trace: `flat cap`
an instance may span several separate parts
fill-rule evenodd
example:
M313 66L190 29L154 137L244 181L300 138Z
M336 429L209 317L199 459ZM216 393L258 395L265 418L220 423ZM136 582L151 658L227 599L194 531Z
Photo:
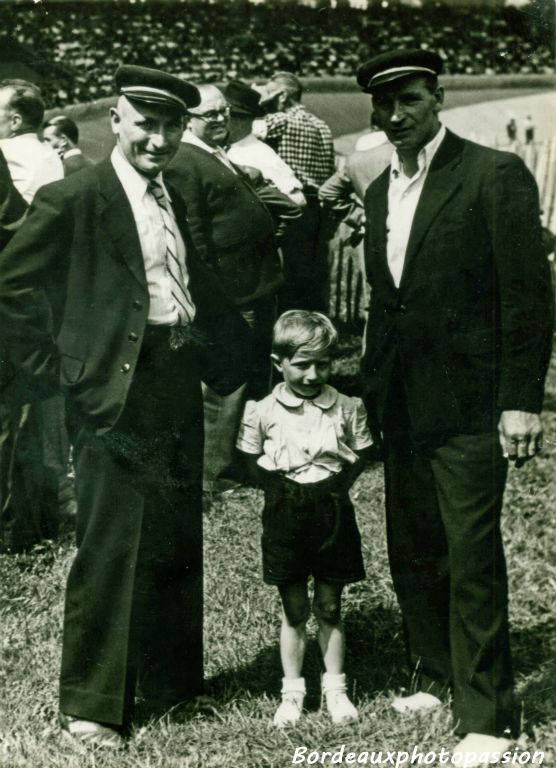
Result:
M255 116L260 116L264 113L260 106L261 94L256 90L241 81L233 80L226 85L223 92L232 113L236 113Z
M199 92L196 86L176 76L154 69L132 65L122 65L116 70L115 77L117 92L132 101L173 107L185 113L189 108L198 106L201 100Z
M357 83L365 93L372 93L377 87L401 78L420 74L438 75L442 72L443 63L441 57L433 51L418 49L407 49L385 52L375 57L364 64L359 68L357 75Z

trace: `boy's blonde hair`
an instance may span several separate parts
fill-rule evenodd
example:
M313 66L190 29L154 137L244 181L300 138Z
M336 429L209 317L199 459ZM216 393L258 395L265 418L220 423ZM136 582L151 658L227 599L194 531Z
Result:
M280 358L292 358L300 347L304 347L311 351L333 350L338 340L338 334L329 318L318 312L303 310L290 310L282 314L275 323L273 331L272 352Z

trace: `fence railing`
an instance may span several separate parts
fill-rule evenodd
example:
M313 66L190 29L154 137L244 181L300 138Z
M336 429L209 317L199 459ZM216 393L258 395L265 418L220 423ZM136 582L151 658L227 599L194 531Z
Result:
M358 326L365 317L369 298L369 289L364 276L363 248L362 243L354 248L345 242L349 229L341 223L337 233L330 245L330 314L335 320L348 325ZM556 234L556 136L549 140L523 145L518 144L499 148L514 151L521 156L535 177L538 185L542 215L542 225Z

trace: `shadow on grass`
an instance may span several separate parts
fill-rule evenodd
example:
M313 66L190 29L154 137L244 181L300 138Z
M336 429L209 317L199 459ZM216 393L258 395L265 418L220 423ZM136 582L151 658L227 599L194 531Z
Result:
M397 611L381 606L376 606L366 610L358 607L346 610L344 617L347 640L346 667L349 689L356 701L362 697L372 698L386 690L399 688L408 682L405 667L405 651L400 629L400 619ZM250 696L256 697L266 695L279 698L282 676L277 638L276 644L262 649L245 665L220 672L207 681L206 689L209 695L224 702L236 697L243 691L248 691ZM321 687L322 659L316 638L312 636L308 642L303 671L306 680L307 694L305 704L308 711L319 710L321 703Z
M547 623L539 623L511 633L511 640L515 670L518 676L527 678L519 691L523 704L523 712L526 729L552 721L556 710L556 663L554 653L554 627Z

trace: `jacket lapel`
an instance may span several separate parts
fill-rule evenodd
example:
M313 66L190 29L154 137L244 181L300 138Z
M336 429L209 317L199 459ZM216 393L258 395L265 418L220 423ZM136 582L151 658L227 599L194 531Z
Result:
M367 266L372 268L374 264L378 264L385 274L390 287L395 288L393 280L387 262L387 228L386 224L388 212L388 191L390 175L390 164L368 189L366 196L365 205L367 221L367 257L372 262Z
M138 234L130 203L109 159L95 166L98 178L101 203L100 207L101 235L108 247L117 253L125 262L133 275L142 287L146 288L146 279L144 263Z
M432 222L437 218L441 209L461 185L462 181L460 169L463 146L463 141L448 130L446 136L435 154L425 181L414 216L406 253L400 287L406 282L409 270L414 259Z

